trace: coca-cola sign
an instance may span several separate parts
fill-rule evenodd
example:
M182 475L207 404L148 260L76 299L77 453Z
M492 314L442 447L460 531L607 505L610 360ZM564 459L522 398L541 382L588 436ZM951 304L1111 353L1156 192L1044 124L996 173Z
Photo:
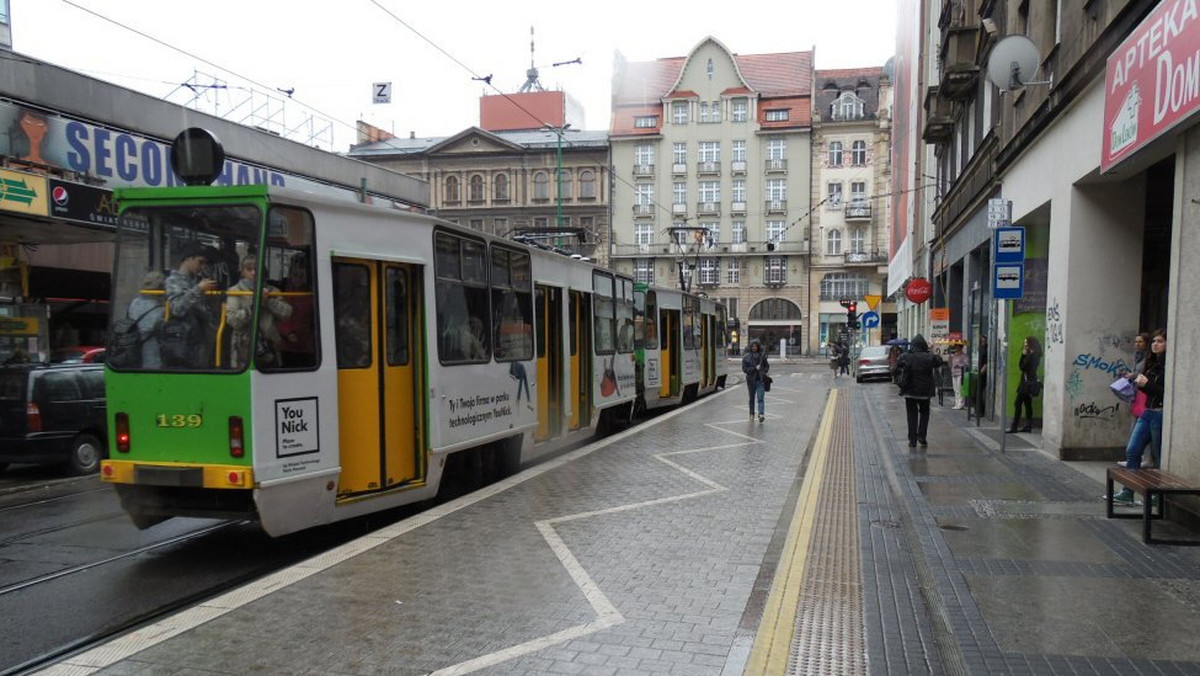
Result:
M932 285L927 279L921 278L914 278L908 284L906 290L906 296L908 300L916 304L921 304L929 300L932 295Z

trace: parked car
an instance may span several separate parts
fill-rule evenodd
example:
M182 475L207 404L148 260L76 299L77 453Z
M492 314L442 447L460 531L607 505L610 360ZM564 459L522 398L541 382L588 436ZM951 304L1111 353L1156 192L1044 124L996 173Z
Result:
M60 463L72 474L89 474L97 471L106 453L107 428L104 377L104 366L100 364L25 364L0 367L0 472L12 463Z
M885 346L868 346L863 348L852 362L852 373L856 381L860 383L869 378L891 379L891 375L888 356L889 348Z
M50 359L51 363L77 364L82 363L104 363L106 350L104 347L92 346L73 346L75 347L59 348L52 351Z

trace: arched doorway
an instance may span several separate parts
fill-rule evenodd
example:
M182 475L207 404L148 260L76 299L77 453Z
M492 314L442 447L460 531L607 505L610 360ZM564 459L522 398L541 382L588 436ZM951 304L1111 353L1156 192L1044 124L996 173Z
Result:
M755 304L750 310L746 336L743 346L749 346L749 341L758 339L768 354L780 355L781 342L785 340L787 353L794 356L802 352L802 315L800 307L792 301L782 298L767 298Z

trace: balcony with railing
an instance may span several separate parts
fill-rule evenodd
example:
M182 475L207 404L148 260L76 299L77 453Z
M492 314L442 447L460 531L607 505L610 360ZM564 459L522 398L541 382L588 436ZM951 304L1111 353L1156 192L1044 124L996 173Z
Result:
M634 177L638 178L653 177L655 174L655 164L635 164L633 168L633 173Z
M928 87L924 101L925 117L925 126L922 137L925 142L935 144L947 142L953 137L954 124L953 113L953 104L948 98L941 96L939 86Z
M888 252L877 249L857 251L849 251L844 253L844 261L846 265L879 265L888 263Z
M654 204L633 204L633 216L642 218L654 217Z
M844 217L846 221L870 221L872 217L872 205L865 201L852 201L845 206L844 213Z
M766 200L764 206L765 212L768 214L782 214L787 212L787 200Z
M697 162L697 172L701 175L715 175L719 176L721 173L721 167L720 162L712 161Z
M766 173L779 174L787 174L787 159L765 159L764 169Z
M976 86L979 74L979 66L977 62L977 50L978 26L952 25L943 30L939 56L941 71L939 86L942 95L954 100L967 99L976 95Z
M731 201L730 211L731 215L745 215L746 211L746 201Z
M675 215L682 215L686 216L687 212L687 205L684 203L673 203L672 206L672 213Z
M734 175L744 175L747 170L747 162L743 160L735 160L731 162L731 173Z
M672 163L672 176L687 176L687 167L685 163Z
M697 202L697 214L701 216L720 216L721 206L720 202Z

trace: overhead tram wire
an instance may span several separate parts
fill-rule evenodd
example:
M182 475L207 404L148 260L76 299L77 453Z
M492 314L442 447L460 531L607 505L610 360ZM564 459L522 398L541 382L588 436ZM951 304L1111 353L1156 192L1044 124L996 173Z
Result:
M527 109L518 101L491 82L490 75L482 78L478 73L384 6L377 0L369 0L379 9L440 52L464 70L471 76L472 80L481 81L531 118L539 123L544 127L554 131L568 147L577 145L564 137L564 132ZM616 173L610 171L610 176L634 190L636 186ZM670 209L651 198L651 204L673 218L674 214ZM581 62L580 58L562 63ZM688 218L684 217L682 222L688 222Z
M234 76L252 84L267 92L279 91L279 88L264 84L233 70L178 47L136 28L132 27L89 8L79 4L73 0L59 0L64 3L120 28L140 36L164 47ZM346 122L296 98L289 95L289 99L317 114L350 130L357 132L357 125ZM390 144L388 147L404 154L411 154L416 151ZM388 139L380 142L391 141Z

